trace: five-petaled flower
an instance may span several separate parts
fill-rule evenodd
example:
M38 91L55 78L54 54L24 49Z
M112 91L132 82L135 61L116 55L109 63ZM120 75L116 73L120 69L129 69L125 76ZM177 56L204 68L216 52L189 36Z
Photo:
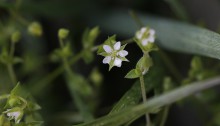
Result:
M109 66L109 70L114 66L121 67L122 63L122 61L129 61L124 57L128 55L128 52L125 50L124 49L126 45L122 46L121 47L121 42L119 41L117 42L113 45L113 47L110 45L103 45L103 48L105 52L104 51L101 55L105 56L104 60L103 58L103 63L105 64L109 64L110 68Z
M149 42L150 43L154 43L155 39L155 30L147 27L145 27L141 28L138 32L137 30L135 37L140 41L143 46L147 46Z
M10 120L14 119L15 121L15 123L19 123L22 118L24 113L23 114L23 110L18 107L14 107L16 108L8 109L3 113L7 113L5 114L9 117L9 121Z

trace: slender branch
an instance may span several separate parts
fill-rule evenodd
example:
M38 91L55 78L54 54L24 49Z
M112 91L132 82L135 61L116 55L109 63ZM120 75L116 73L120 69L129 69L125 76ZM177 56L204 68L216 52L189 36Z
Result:
M12 82L13 86L16 85L17 81L16 75L13 67L13 60L15 48L15 43L13 42L11 42L10 52L9 53L9 57L11 61L8 63L7 64L7 68L10 78Z
M143 100L143 103L146 103L147 101L147 99L145 87L143 75L141 75L140 78L141 91ZM146 126L151 126L151 124L150 117L148 113L145 114L145 115L147 123Z
M169 110L170 106L166 106L164 109L161 122L159 126L164 126L166 122Z
M0 96L0 100L6 99L10 97L10 94L5 94L7 95L2 95Z
M138 26L140 28L144 26L144 25L135 12L135 11L132 10L129 12L131 16Z
M164 51L160 50L161 51L158 51L165 64L168 68L173 76L174 76L178 83L180 83L183 79L183 77L176 67L175 65L170 58Z

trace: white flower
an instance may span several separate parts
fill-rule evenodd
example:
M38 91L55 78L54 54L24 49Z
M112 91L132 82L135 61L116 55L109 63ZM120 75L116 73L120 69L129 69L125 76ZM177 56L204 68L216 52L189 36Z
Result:
M156 30L152 29L146 27L141 28L138 32L137 30L135 37L140 41L143 46L147 46L149 42L150 43L154 43L155 39L155 31Z
M8 110L3 113L7 113L5 114L9 117L9 121L10 120L14 119L15 121L15 123L19 123L23 116L23 110L19 109L21 108L16 107L11 109L6 109Z
M108 64L110 65L110 69L114 66L121 67L122 63L122 61L129 61L124 57L128 55L128 53L125 49L124 51L125 46L121 46L121 42L119 41L117 42L112 46L114 47L112 47L109 45L103 45L103 48L105 52L104 51L103 56L105 56L104 60L103 58L103 62L104 64Z

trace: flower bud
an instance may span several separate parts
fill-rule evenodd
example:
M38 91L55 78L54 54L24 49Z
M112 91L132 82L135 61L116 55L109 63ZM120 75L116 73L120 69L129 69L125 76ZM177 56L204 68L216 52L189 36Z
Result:
M11 36L11 40L13 43L17 43L21 38L21 33L18 31L14 32Z
M103 80L103 78L102 74L98 71L99 70L95 68L92 72L90 76L91 81L97 86L101 86L100 85Z
M99 27L94 27L94 28L90 30L89 35L89 37L90 41L94 41L96 39L100 32Z
M40 23L36 22L32 22L28 27L28 31L30 34L34 36L39 37L42 35L43 31L42 30L42 25L41 27Z
M69 30L65 29L66 28L62 28L60 29L59 29L58 33L58 37L61 39L65 39L68 35L69 34Z

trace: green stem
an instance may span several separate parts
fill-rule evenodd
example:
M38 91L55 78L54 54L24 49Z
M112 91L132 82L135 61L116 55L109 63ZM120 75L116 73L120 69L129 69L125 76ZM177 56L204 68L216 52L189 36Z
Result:
M168 106L167 105L164 109L161 122L159 126L164 126L167 119L168 114L169 110L170 107Z
M15 48L15 43L13 42L11 42L11 45L9 54L10 60L12 60L12 61L10 61L7 65L7 69L9 74L9 76L12 82L13 86L16 85L17 81L16 75L13 67L13 61L14 54Z
M143 75L141 75L140 78L141 91L143 100L143 103L146 103L147 101L147 99L145 87ZM151 124L150 117L148 113L145 114L147 123L146 126L151 126Z
M178 70L170 58L164 51L160 50L159 53L165 64L173 76L174 76L178 83L182 83L181 82L183 79L183 77Z
M17 11L16 13L15 11L10 9L9 11L13 19L13 20L17 20L18 21L25 26L28 26L30 24L29 21L28 21L24 18L18 14L17 15Z
M72 78L74 76L74 72L71 69L71 62L70 64L67 58L68 57L62 57L63 66L65 71L66 71L67 75L67 79L68 79L67 85L69 88L72 97L75 101L77 107L84 118L84 121L88 121L93 120L93 116L90 112L89 107L85 103L82 98L80 94L79 93L76 88L75 89L73 85L72 87L72 83L69 82L69 78ZM64 46L64 41L61 39L59 40L61 49L64 49L65 45Z
M134 42L134 38L133 37L126 40L123 40L122 43L122 45L127 44Z
M2 95L0 96L0 100L6 99L10 97L10 94L5 94L7 95Z
M135 11L132 10L129 12L134 21L136 22L139 28L143 27L144 25L135 12Z
M18 97L24 104L20 107L23 109L25 109L27 106L27 102L24 98L20 97Z

